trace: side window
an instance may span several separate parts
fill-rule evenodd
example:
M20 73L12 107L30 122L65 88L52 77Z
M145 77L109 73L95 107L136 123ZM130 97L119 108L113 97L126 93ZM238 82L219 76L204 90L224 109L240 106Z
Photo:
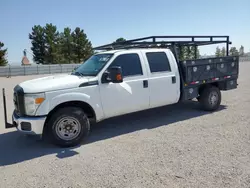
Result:
M123 54L116 57L116 58L112 63L110 66L121 66L123 73L123 75L124 77L129 76L139 75L143 75L142 70L140 58L139 58L138 54Z
M150 52L146 53L146 55L149 63L150 69L150 70L152 73L156 72L171 71L171 70L168 58L165 52Z

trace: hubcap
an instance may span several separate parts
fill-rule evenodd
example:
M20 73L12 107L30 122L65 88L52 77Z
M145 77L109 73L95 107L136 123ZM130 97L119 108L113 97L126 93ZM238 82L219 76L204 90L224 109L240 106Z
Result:
M209 97L209 101L211 105L216 105L218 101L218 94L216 92L212 92Z
M55 128L57 136L60 138L64 140L70 140L74 139L79 135L81 131L81 127L80 123L76 118L72 117L65 117L61 119L56 123L56 128Z

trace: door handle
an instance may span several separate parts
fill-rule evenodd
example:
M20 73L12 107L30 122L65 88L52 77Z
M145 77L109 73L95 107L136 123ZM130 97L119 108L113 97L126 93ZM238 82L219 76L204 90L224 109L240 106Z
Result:
M143 80L143 86L144 88L148 88L148 80Z
M176 76L172 76L172 83L175 84L176 82Z

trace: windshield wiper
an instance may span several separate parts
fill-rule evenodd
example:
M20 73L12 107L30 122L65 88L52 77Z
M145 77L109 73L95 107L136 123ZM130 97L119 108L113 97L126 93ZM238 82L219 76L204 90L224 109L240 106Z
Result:
M71 74L76 75L85 76L83 73L79 72L74 72Z
M71 74L75 75L84 76L96 76L93 74L86 74L79 72L74 72Z

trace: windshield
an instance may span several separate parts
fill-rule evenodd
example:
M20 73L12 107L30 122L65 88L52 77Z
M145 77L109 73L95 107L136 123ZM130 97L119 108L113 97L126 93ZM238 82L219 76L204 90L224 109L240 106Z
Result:
M113 55L114 54L108 54L104 53L106 54L97 54L92 56L85 62L78 67L72 74L77 75L77 74L83 76L96 76L106 64L110 59Z

